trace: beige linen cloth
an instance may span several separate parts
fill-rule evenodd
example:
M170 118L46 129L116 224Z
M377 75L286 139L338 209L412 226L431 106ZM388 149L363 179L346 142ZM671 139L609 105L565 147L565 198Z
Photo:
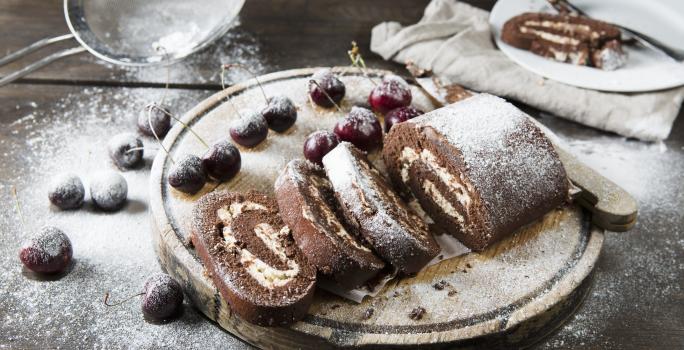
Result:
M454 0L434 0L426 7L423 17L418 23L405 27L396 22L386 22L378 24L372 29L371 50L386 59L392 59L403 64L410 60L422 68L431 70L445 83L455 83L476 91L485 92L520 101L544 111L593 127L644 140L653 141L667 139L684 97L684 87L645 93L613 93L584 89L546 79L521 67L506 57L493 43L488 22L488 12Z

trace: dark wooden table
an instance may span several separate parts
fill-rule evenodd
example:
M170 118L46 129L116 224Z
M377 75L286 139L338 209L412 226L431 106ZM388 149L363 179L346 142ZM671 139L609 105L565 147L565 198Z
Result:
M23 232L37 222L56 220L71 228L75 245L85 236L78 231L107 231L110 227L83 227L47 208L43 189L52 169L61 169L65 158L88 169L94 158L102 164L103 152L83 151L89 158L85 164L70 140L90 140L94 148L102 147L107 138L100 128L83 125L80 113L103 114L112 132L130 129L130 115L135 115L146 97L159 96L166 76L161 68L131 69L104 64L86 53L58 62L0 90L0 198L3 204L0 213L0 327L0 347L16 348L135 347L149 348L162 346L180 348L249 347L216 327L188 306L180 319L166 325L153 325L142 321L136 305L123 306L115 311L104 310L99 299L105 290L116 290L125 296L149 274L159 270L147 238L139 238L147 228L144 197L135 205L129 205L123 215L101 217L122 228L115 236L149 248L136 266L114 259L105 263L78 258L72 273L59 281L40 282L23 272L16 257L19 242L27 235ZM659 144L649 144L594 130L531 109L527 110L560 135L581 158L636 195L641 208L638 224L629 234L609 233L594 278L593 290L575 315L560 329L535 346L540 349L566 348L663 349L684 348L684 174L684 118L680 116L669 139ZM240 24L216 44L172 67L170 101L179 114L219 89L218 64L238 61L261 73L306 66L348 65L345 53L351 40L357 40L371 66L402 71L402 67L368 53L369 31L379 21L394 20L406 24L417 22L428 0L327 1L285 0L274 1L248 0L240 16ZM0 0L0 56L42 38L68 32L59 0ZM12 203L11 186L18 186L28 223L21 226ZM20 67L18 63L0 69L0 77ZM475 5L488 10L495 1L474 1ZM76 152L72 158L60 156L66 152ZM30 56L29 60L42 56L38 53Z

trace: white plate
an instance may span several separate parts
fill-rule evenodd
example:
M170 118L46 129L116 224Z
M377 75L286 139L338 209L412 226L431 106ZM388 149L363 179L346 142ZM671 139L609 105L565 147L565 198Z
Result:
M600 69L557 62L511 46L500 41L500 31L506 21L512 17L525 12L555 12L545 0L499 0L492 9L489 20L497 46L511 59L525 68L542 76L567 84L590 89L619 92L638 92L658 90L684 85L684 63L675 63L653 51L631 47L625 47L629 58L626 65L614 71L605 71ZM592 17L625 26L657 38L665 43L677 47L684 47L684 0L572 0L573 4L584 10Z

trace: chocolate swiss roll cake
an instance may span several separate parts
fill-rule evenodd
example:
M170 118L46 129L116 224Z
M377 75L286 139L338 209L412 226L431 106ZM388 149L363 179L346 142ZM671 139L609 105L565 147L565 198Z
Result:
M254 192L243 194L223 191L210 193L202 197L196 204L193 214L193 231L192 240L200 257L221 294L235 313L248 322L264 326L276 326L290 324L304 317L312 301L316 282L316 271L299 250L291 237L289 229L280 218L275 200L265 195Z
M429 232L426 223L403 203L382 175L370 165L364 154L348 142L342 142L322 158L324 167L340 204L341 211L347 220L374 249L379 256L404 273L416 273L439 253L439 247Z
M376 276L385 266L384 262L377 257L366 244L357 238L344 221L337 216L339 208L333 189L322 168L305 160L295 159L288 163L275 182L275 191L281 217L292 231L293 238L309 262L314 265L322 276L345 288L355 288Z
M607 70L615 70L626 63L626 56L622 49L620 30L612 24L580 16L560 15L545 13L525 13L507 20L502 29L501 38L505 43L521 49L528 50L536 54L562 62L596 67Z
M453 235L469 248L479 251L567 201L569 183L563 166L551 143L527 115L503 99L487 94L480 94L394 126L385 139L383 157L392 181L405 193L412 193L431 218L445 231Z

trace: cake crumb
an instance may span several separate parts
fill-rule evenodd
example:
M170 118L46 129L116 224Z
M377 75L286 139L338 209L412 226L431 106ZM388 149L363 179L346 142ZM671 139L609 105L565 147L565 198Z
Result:
M363 320L367 320L371 318L372 317L374 313L374 309L373 308L370 308L366 309L362 317Z
M422 307L416 307L410 312L409 317L410 318L413 320L418 320L422 319L426 312L426 309Z
M449 286L449 283L444 280L440 280L440 281L436 283L433 285L434 289L438 290L442 290L446 287Z

